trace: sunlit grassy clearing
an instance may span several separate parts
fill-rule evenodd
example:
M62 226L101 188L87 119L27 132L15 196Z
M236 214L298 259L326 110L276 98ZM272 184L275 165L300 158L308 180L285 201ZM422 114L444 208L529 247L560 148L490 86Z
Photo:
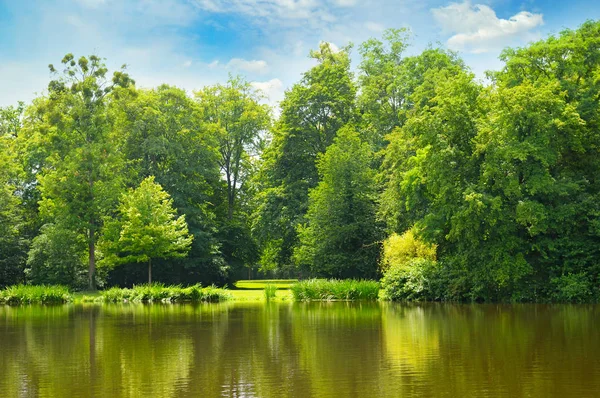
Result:
M272 285L276 286L278 290L281 289L288 289L298 281L294 279L273 279L269 280L242 280L238 281L234 284L235 288L240 289L257 289L262 290L268 285Z

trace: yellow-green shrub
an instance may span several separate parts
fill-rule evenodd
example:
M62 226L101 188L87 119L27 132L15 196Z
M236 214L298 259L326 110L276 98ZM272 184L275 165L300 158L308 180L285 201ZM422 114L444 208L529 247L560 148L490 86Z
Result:
M436 256L437 246L426 243L416 237L412 228L401 235L395 234L390 235L383 243L383 254L381 264L381 270L384 272L391 267L401 266L408 263L413 259L421 258L427 260L436 261Z

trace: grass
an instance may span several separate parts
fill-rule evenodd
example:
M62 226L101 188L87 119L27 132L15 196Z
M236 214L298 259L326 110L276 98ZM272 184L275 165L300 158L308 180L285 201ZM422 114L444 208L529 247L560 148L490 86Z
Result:
M277 289L288 289L294 284L298 282L297 280L293 279L273 279L269 280L243 280L237 281L234 285L236 289L263 289L267 287L267 285L273 285L277 287Z
M264 289L264 293L266 301L269 302L276 297L277 287L275 284L267 284Z
M175 286L166 286L159 283L155 283L150 285L137 285L130 289L126 288L119 288L115 287L101 292L101 301L110 303L123 302L216 302L225 301L231 299L232 297L228 290L217 288L213 286L203 288L199 285L195 285L187 287Z
M293 296L296 301L321 301L344 300L348 301L355 300L377 300L379 293L379 284L377 281L363 280L337 280L312 279L301 281L291 286L291 291Z
M11 304L60 304L72 301L73 297L70 293L67 287L58 285L23 285L22 284L8 287L3 290L0 290L0 303Z

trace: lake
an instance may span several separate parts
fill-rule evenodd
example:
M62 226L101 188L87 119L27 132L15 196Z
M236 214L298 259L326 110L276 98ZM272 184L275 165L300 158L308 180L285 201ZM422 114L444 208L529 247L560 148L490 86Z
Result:
M410 305L378 303L234 303L186 305L145 305L139 304L0 307L0 397L441 397L600 397L600 305L482 305L432 304Z

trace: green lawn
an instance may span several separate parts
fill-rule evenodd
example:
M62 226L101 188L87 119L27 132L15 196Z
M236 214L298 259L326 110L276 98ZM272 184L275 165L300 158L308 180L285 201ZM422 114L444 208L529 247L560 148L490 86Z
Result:
M297 280L291 279L280 279L276 280L241 280L236 282L230 292L235 300L240 301L264 301L265 299L264 288L269 284L277 286L276 300L280 301L292 300L292 295L289 289L291 285L297 282Z
M275 280L243 280L237 281L234 285L236 289L251 289L253 290L258 289L262 290L268 284L276 285L278 289L288 289L294 284L298 281L294 279L277 279Z
M233 301L265 301L264 287L268 284L277 285L276 301L291 301L293 297L289 289L291 285L297 282L297 280L291 279L280 279L278 280L241 280L235 283L233 288L227 290L233 297ZM101 296L101 291L90 292L77 292L73 293L73 302L77 303L88 302L92 302Z

